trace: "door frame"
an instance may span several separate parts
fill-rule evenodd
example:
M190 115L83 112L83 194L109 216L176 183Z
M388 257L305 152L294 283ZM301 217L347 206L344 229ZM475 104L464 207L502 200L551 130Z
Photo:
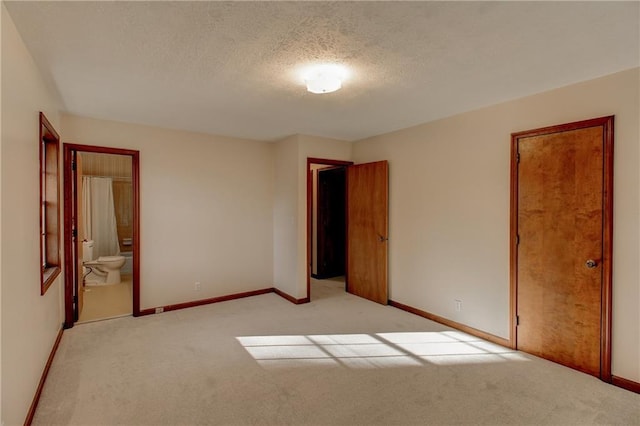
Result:
M597 118L514 133L511 136L511 184L510 247L510 334L509 339L511 348L517 349L517 294L518 286L517 267L518 247L517 243L518 225L518 143L521 138L538 136L592 127L603 127L603 228L602 235L603 239L602 262L601 311L600 361L600 379L606 382L611 382L611 353L612 343L611 339L612 321L612 277L613 233L613 166L614 116L606 116Z
M139 179L139 151L135 150L96 146L67 143L63 143L63 160L64 178L63 182L64 204L64 253L65 279L64 296L65 328L72 328L74 324L74 308L73 297L79 281L73 277L78 277L78 271L74 274L70 272L78 265L76 257L78 252L77 240L74 257L73 224L74 220L73 211L77 211L77 197L73 190L72 180L76 177L72 167L73 153L83 152L103 154L110 154L131 156L132 162L133 217L133 236L132 240L133 254L132 313L134 317L140 316L140 202Z
M306 276L306 296L305 301L310 301L310 284L312 268L311 267L312 245L312 216L313 180L311 165L315 164L331 166L340 166L347 167L354 164L352 161L337 160L308 157L306 167L307 173L307 209L307 227L306 225L307 232L306 239L307 237ZM348 205L348 196L345 192L345 197L347 197L345 205Z

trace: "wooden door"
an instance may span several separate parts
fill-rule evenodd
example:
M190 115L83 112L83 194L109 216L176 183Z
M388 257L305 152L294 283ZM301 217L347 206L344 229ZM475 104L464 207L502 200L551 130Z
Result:
M387 276L388 265L388 161L382 161L371 163L349 166L347 170L347 291L370 300L386 305L388 301Z
M611 162L613 117L598 119L524 132L512 135L512 142L515 185L512 189L515 214L512 218L512 232L515 231L512 255L512 270L515 274L516 286L516 347L522 350L598 377L610 374L610 322L610 268Z
M346 201L346 171L345 167L318 170L317 249L317 278L327 278L341 276L345 274Z

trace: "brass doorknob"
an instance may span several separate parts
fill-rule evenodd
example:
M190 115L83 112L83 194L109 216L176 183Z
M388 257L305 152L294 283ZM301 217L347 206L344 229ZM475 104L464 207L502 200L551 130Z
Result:
M594 260L591 259L587 260L585 264L587 268L595 268L597 266L597 262Z

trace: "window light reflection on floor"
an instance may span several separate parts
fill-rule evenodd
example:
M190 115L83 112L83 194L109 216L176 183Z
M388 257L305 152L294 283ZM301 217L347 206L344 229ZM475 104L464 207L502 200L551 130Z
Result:
M428 364L443 365L490 363L512 361L524 361L528 359L518 352L457 331L445 331L441 332L395 332L367 334L303 335L244 336L236 338L249 354L262 366L275 367L320 366L345 366L351 368L382 368L423 366Z

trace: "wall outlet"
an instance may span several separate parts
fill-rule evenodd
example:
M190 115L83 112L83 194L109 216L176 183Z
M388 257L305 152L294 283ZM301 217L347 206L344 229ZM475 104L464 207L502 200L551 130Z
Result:
M194 290L196 291L200 291L201 289L201 283L199 282L195 282L194 286Z
M157 307L156 306L155 311L156 314L164 312L164 308L162 307Z
M456 312L460 312L462 309L462 301L457 299L454 300L455 304L455 310Z

